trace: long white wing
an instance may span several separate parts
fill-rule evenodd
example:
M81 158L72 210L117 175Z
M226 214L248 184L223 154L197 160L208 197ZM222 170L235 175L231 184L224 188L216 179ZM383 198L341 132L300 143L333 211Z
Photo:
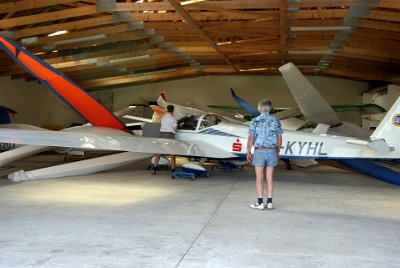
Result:
M304 76L296 67L293 63L287 63L279 68L279 69L300 109L305 118L310 121L316 123L322 123L327 124L332 126L340 124L340 120L339 119L331 107L326 101L308 80Z
M144 122L152 123L153 121L152 119L140 117L129 115L124 115L123 118L134 120Z
M207 142L201 141L196 141L188 142L168 139L113 135L108 135L93 133L74 132L44 131L18 130L11 129L0 129L0 141L4 142L20 144L39 145L79 148L85 149L100 150L129 151L143 153L154 153L178 155L217 158L227 158L234 157L234 155L218 148Z
M167 106L171 104L172 105L174 106L174 115L177 119L178 120L188 115L192 115L199 116L203 115L205 112L195 108L184 106L178 104L167 102L168 101L164 100L163 95L164 93L162 92L158 98L157 100L157 104L161 107L166 110Z

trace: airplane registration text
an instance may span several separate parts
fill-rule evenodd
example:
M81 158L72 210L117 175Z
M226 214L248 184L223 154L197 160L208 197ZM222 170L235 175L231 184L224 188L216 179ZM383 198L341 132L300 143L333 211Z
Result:
M16 143L0 143L0 151L4 151L14 149L16 147L15 144Z
M324 147L324 143L322 142L309 142L291 141L287 141L286 146L282 146L281 149L281 153L283 149L284 150L284 154L287 155L298 155L317 156L324 156L328 154L324 152L323 151Z

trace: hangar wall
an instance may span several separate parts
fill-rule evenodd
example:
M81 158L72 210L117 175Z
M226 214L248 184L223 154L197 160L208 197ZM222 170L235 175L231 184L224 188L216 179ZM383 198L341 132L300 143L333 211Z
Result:
M131 104L145 104L156 99L161 91L166 91L167 97L171 102L190 106L204 110L212 111L207 105L211 104L228 105L236 105L230 95L229 88L234 88L239 95L255 105L260 98L270 98L275 106L295 106L295 101L281 76L207 76L126 87L112 90L106 93L112 93L114 110L122 109ZM52 92L35 81L29 82L22 80L12 80L8 77L1 77L0 81L1 85L0 92L1 100L0 104L15 109L19 113L11 120L14 122L32 124L37 126L50 125L59 125L67 127L74 123L83 123L84 121L79 115L65 104ZM350 103L362 103L362 92L368 88L367 83L324 77L307 77L311 82L331 104ZM342 120L360 123L358 118L342 118ZM214 112L223 113L220 111L213 111Z
M8 77L0 77L0 105L8 107L18 112L11 120L14 123L20 123L31 124L36 126L55 125L59 125L64 127L68 127L73 123L83 123L84 121L77 113L66 105L51 91L35 81L30 82L26 82L22 79L16 80L12 80Z
M114 94L114 109L120 109L130 104L146 103L157 98L159 93L164 90L169 101L183 105L189 105L199 109L211 111L212 110L206 106L211 104L228 105L236 105L230 95L229 88L234 88L238 95L255 105L261 98L268 98L272 101L274 106L279 106L284 107L291 106L295 106L296 104L284 80L281 76L250 76L238 75L236 76L207 76L170 81L126 87L113 90ZM334 104L362 103L362 92L368 89L368 83L325 77L307 77L313 85L319 90L322 95L329 103ZM352 118L342 118L342 120L361 123L359 116Z

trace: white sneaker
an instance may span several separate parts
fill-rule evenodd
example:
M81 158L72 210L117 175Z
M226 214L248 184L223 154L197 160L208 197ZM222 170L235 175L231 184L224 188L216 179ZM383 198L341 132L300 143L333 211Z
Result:
M257 204L250 204L250 208L255 209L264 210L265 206L264 203L260 204L256 203Z
M266 208L269 210L273 209L273 204L271 203L267 203Z

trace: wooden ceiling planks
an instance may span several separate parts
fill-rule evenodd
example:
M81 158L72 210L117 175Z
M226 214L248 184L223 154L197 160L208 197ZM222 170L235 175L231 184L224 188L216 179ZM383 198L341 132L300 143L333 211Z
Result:
M252 74L279 75L278 67L291 60L307 74L315 74L314 68L321 61L321 55L315 55L316 51L332 51L332 62L316 74L359 80L382 80L388 82L399 82L400 56L398 50L400 39L400 0L367 1L368 11L365 15L352 12L361 5L359 0L304 0L298 1L276 0L209 0L181 6L182 0L154 0L108 1L108 7L98 8L102 1L46 0L20 0L0 3L0 30L3 35L8 35L50 64L58 68L87 89L107 88L209 74ZM0 54L0 75L27 78L25 72L9 60L4 54ZM317 27L352 25L352 31L330 30ZM52 36L47 35L66 29L66 34ZM345 24L346 18L355 21L357 25ZM311 27L296 32L292 27ZM302 51L306 54L296 55L295 51Z

